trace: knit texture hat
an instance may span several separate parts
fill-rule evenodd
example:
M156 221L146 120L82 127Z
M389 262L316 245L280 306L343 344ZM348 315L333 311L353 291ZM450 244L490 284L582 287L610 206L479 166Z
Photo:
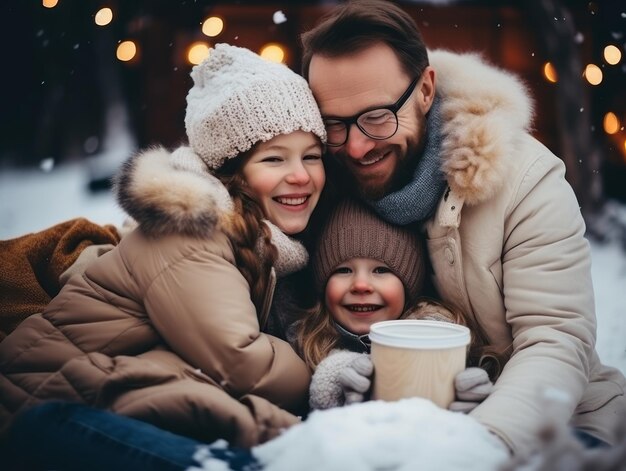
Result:
M185 125L190 145L212 171L220 168L226 160L248 150L259 141L267 141L276 136L300 130L316 134L322 141L326 142L326 131L317 105L306 81L285 65L268 61L247 49L225 44L217 44L204 61L193 68L191 74L194 84L188 93Z
M383 261L402 282L405 288L407 300L411 303L418 297L423 288L426 264L423 246L418 234L405 227L390 224L380 218L368 208L357 202L349 199L341 202L332 212L320 236L313 262L314 276L317 290L322 293L333 271L338 265L352 258L370 258Z

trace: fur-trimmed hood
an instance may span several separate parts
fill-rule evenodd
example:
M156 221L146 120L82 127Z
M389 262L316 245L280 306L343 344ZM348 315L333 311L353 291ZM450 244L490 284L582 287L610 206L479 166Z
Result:
M155 147L140 152L128 159L117 174L114 183L114 190L119 204L139 225L144 233L153 236L160 236L173 233L178 233L200 237L209 237L229 209L229 200L227 192L221 182L200 167L195 171L175 165L175 156L178 150L173 153L161 147ZM188 148L179 148L183 151Z
M442 98L441 110L443 122L442 169L452 190L470 205L487 200L505 183L506 159L512 155L517 146L517 141L530 130L533 105L526 88L516 76L486 63L481 57L475 54L459 54L441 50L429 51L430 64L435 68L437 92Z
M228 191L218 179L210 173L203 161L188 147L182 146L171 152L159 146L138 153L127 160L115 178L114 189L118 203L138 224L143 233L149 236L158 237L170 234L182 234L202 238L210 238L232 214L233 204ZM263 220L270 230L272 241L277 250L277 257L274 263L275 274L280 277L301 269L308 263L308 253L302 243L285 234L276 226L267 220ZM258 255L262 255L263 245L259 244L257 248Z

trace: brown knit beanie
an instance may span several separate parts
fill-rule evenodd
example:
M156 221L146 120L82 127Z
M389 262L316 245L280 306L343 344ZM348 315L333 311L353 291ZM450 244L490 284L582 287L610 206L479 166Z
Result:
M425 271L425 262L422 242L419 235L405 227L389 224L363 205L353 200L344 200L332 211L320 236L313 262L314 277L317 291L322 293L330 276L337 266L351 258L370 258L383 261L402 282L405 288L408 303L417 299L423 288Z

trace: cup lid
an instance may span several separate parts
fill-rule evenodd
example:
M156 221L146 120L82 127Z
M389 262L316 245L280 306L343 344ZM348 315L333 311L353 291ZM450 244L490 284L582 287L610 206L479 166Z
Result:
M405 319L407 320L395 320L378 322L371 325L369 335L370 341L383 345L395 347L421 349L431 349L454 348L468 345L470 341L470 331L467 327L457 324L439 321Z

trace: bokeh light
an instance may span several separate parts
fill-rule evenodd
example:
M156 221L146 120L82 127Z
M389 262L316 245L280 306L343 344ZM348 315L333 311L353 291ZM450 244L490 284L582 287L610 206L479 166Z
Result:
M554 67L550 62L546 62L543 67L543 73L545 78L550 82L555 83L558 81L558 77L556 71Z
M205 35L210 37L214 37L218 35L222 32L224 27L224 23L222 19L218 17L208 17L204 22L202 26L202 31Z
M271 43L266 45L262 48L260 52L260 56L264 58L273 62L282 63L285 57L285 53L284 48L280 45L273 43Z
M133 59L137 53L137 49L136 44L132 41L128 40L120 43L117 48L116 55L119 60L127 62Z
M603 128L607 134L614 134L618 132L620 128L620 121L614 112L609 112L605 114L603 121Z
M47 8L53 8L58 4L58 0L42 0L42 5Z
M204 59L208 57L209 53L209 45L204 42L196 42L191 45L188 50L187 55L187 60L192 64L196 65L201 63Z
M615 65L619 63L621 59L622 55L620 49L614 45L607 45L604 49L604 58L607 63L611 65Z
M107 7L101 9L96 13L95 18L95 23L99 26L103 26L107 25L111 22L113 17L113 13L111 9Z
M584 74L583 74L587 81L592 85L598 85L602 82L603 78L603 74L601 70L597 65L593 64L588 64L585 69Z

